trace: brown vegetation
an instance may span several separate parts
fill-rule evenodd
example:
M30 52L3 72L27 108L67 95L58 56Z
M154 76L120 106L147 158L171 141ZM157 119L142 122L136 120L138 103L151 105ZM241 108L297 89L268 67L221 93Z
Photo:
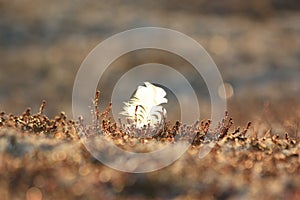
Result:
M0 116L0 192L3 199L134 199L165 199L169 198L182 199L200 199L251 198L279 199L286 198L298 199L300 194L299 181L300 164L299 153L299 141L288 134L284 137L267 132L264 136L260 137L253 133L249 133L250 122L244 129L233 128L233 120L227 114L216 130L210 130L210 121L208 120L197 123L193 126L185 126L177 122L172 126L166 123L163 130L151 138L147 138L147 142L141 139L135 140L136 145L151 146L163 142L176 142L175 136L184 133L193 140L190 148L181 158L170 166L160 170L145 174L131 174L119 172L106 167L92 157L82 144L77 134L80 122L69 121L63 112L51 120L43 114L45 107L45 102L43 102L39 112L32 115L29 108L19 116L9 115L2 112ZM130 143L138 135L129 135L115 124L110 118L109 114L111 106L101 114L95 105L95 113L105 136L111 138L120 146ZM204 144L208 144L212 141L216 142L211 151L205 158L199 159L197 154ZM96 127L90 126L88 134ZM99 95L94 102L98 103Z

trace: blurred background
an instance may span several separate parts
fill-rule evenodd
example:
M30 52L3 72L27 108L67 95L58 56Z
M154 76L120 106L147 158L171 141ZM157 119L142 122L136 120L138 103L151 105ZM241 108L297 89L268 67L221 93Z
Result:
M47 101L47 108L46 113L51 117L64 110L71 118L72 88L76 73L82 62L91 50L102 41L112 35L128 29L146 26L157 26L173 29L184 33L198 41L209 53L218 67L226 83L229 113L234 119L236 125L244 126L246 122L252 121L256 124L255 128L271 129L278 131L286 131L297 134L300 116L300 36L300 2L296 0L257 0L251 1L229 0L225 2L202 0L178 1L180 0L144 1L133 0L95 1L73 0L66 1L0 0L0 110L16 114L22 113L28 106L37 112L43 98ZM122 57L115 62L111 80L107 75L104 88L111 89L118 74L118 69L127 69L144 61L159 62L180 67L187 64L171 55L147 52L136 52L129 56ZM104 101L109 101L104 94L102 105L107 105ZM187 76L193 77L193 72L186 71ZM194 78L194 84L198 84Z

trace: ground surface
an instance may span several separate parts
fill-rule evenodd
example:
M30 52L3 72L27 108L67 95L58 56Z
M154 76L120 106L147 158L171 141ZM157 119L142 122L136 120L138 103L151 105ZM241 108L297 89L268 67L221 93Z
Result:
M299 141L286 134L284 138L267 131L263 136L259 136L248 127L233 129L231 119L226 118L217 131L209 130L209 121L204 121L198 125L191 131L186 131L186 137L193 140L192 144L183 156L171 165L153 172L142 174L125 173L114 170L103 165L88 152L76 132L81 126L67 119L63 112L53 119L49 119L41 113L31 115L29 109L19 116L1 114L0 131L0 191L3 199L108 199L256 199L300 199L300 164ZM148 149L156 149L157 144L178 141L173 137L183 133L180 125L169 126L156 137L145 140L141 140L129 136L126 132L120 133L106 116L100 119L104 136L111 139L120 147L130 147L131 151L138 147L144 147ZM204 144L213 147L208 155L200 154L200 150L204 148ZM91 129L85 133L92 134L94 129Z

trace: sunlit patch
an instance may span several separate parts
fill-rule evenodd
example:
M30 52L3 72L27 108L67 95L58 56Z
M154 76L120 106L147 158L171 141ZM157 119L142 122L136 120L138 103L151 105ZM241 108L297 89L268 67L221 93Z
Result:
M218 55L222 55L226 52L228 48L228 44L227 40L223 37L219 36L215 36L211 39L210 39L209 43L209 47L212 52Z
M26 199L29 200L42 200L42 193L40 189L36 187L32 187L28 189L26 193Z
M234 95L234 91L232 85L228 83L224 83L224 88L226 90L224 91L222 86L223 86L223 85L221 85L218 87L218 93L220 97L224 99L228 99L232 97Z
M133 120L137 128L141 128L145 126L149 126L154 127L158 124L161 124L167 113L166 109L161 106L161 104L169 102L167 98L165 98L166 94L165 90L152 84L148 82L144 82L145 86L138 86L136 91L132 98L128 102L124 102L125 106L123 107L124 111L120 112L120 114L126 116L127 119Z

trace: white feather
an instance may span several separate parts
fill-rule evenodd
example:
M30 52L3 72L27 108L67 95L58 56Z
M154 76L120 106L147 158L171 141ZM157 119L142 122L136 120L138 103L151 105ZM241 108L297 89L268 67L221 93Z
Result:
M166 115L166 110L160 105L169 101L165 98L166 94L165 90L152 84L148 82L144 82L145 86L138 86L136 91L132 98L128 102L124 102L124 108L123 106L124 111L120 112L120 114L124 115L128 118L136 122L136 127L140 128L146 125L154 126L161 123L163 119Z

